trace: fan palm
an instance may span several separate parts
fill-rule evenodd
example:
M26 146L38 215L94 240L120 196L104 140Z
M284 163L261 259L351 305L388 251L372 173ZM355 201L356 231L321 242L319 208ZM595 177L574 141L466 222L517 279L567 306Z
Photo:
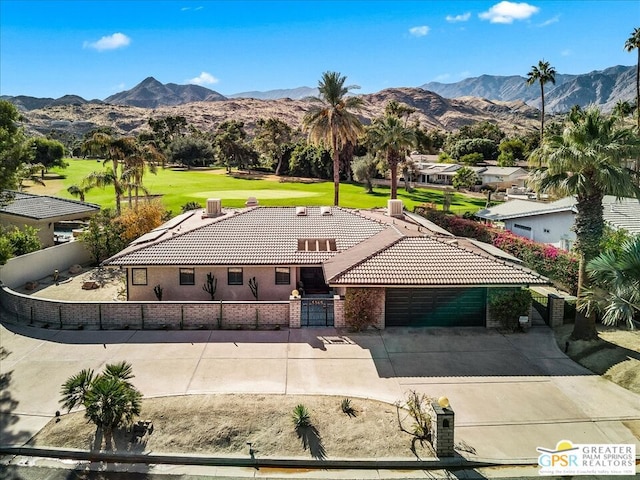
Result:
M607 325L615 325L625 322L630 329L634 329L634 316L640 315L640 235L623 243L619 253L615 251L606 251L588 263L586 269L592 282L593 287L585 291L585 297L587 301L583 305L583 309L587 310L596 309L603 312L602 322Z
M386 116L375 120L367 133L367 139L373 150L384 155L391 173L391 199L397 199L397 170L398 166L406 157L407 150L414 146L416 142L415 134L413 129L405 127L400 118L393 116Z
M540 144L542 144L544 136L544 124L545 108L544 85L549 82L555 84L555 76L556 72L554 68L547 62L540 60L537 66L533 65L527 75L526 84L530 86L537 82L540 82L541 94L541 111L540 120L541 124L540 133Z
M358 118L351 110L359 108L363 101L359 98L347 95L349 91L359 87L353 86L345 86L346 77L337 72L324 72L318 85L319 97L312 99L320 104L313 106L304 117L303 126L308 133L309 140L315 144L322 144L330 148L333 161L334 205L339 206L340 162L340 153L348 144L355 145L358 137L363 131L362 124Z
M95 376L93 370L86 369L71 377L63 385L61 391L62 398L61 403L68 411L79 406L85 406L85 417L104 432L106 447L110 450L113 430L123 424L130 424L136 416L140 414L142 395L129 381L133 377L131 365L125 361L115 364L107 364L104 373Z
M575 247L580 255L580 271L578 285L579 298L585 283L585 263L597 256L604 228L602 200L606 194L618 197L635 196L640 199L640 189L634 184L631 170L625 167L625 161L640 150L640 138L631 129L619 127L614 117L605 117L596 107L590 107L582 115L571 118L563 133L546 138L544 143L532 153L533 158L545 163L547 168L538 168L532 175L532 184L540 191L575 196L577 211L573 228L577 238ZM596 337L594 314L586 318L578 314L572 336L575 340Z
M634 29L630 36L626 41L624 47L627 52L631 52L635 49L639 50L638 51L638 56L636 72L636 104L637 122L637 126L640 133L640 28L634 28Z

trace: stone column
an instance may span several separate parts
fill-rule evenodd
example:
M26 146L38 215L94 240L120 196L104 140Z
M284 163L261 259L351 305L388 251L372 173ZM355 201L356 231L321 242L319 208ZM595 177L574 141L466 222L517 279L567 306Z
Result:
M344 298L339 295L334 295L333 299L334 315L334 327L339 328L343 328L347 326L345 317L344 312Z
M301 296L289 296L289 328L301 328Z
M563 325L564 321L564 298L558 296L554 294L548 294L548 306L549 322L549 326L553 328Z
M433 414L431 421L432 435L432 443L437 457L447 457L454 456L454 413L450 406L446 407L440 406L438 402L435 401L431 403Z

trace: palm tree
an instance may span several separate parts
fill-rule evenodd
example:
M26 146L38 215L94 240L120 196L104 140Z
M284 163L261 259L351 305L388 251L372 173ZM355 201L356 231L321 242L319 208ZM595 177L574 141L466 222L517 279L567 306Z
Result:
M140 414L142 394L128 381L133 377L131 365L125 361L115 364L110 364L105 367L104 373L95 376L93 370L84 370L69 378L63 385L61 390L63 407L69 411L78 406L85 406L85 417L97 426L96 427L104 433L106 448L111 449L113 430L124 424L130 424L136 416Z
M368 141L374 151L384 154L389 168L391 172L391 199L397 199L397 166L406 159L407 150L414 146L416 142L415 133L413 129L404 126L400 118L393 116L387 116L375 120L367 133Z
M81 202L85 202L85 196L94 186L87 182L83 182L80 186L75 184L67 188L68 193L75 197L79 198Z
M537 66L533 65L527 75L526 84L530 86L537 82L540 82L541 94L541 112L540 119L541 123L540 136L540 144L542 144L544 136L544 123L545 107L544 88L544 84L550 82L555 84L555 76L556 72L554 68L547 62L540 60Z
M545 168L538 168L532 175L532 183L539 191L575 196L577 210L574 227L577 239L575 247L580 255L580 265L577 295L581 298L586 279L585 264L597 256L604 228L602 199L606 193L617 197L634 196L640 199L640 188L634 184L632 171L625 167L625 161L640 150L640 137L631 129L619 127L614 117L606 117L596 107L590 107L581 115L570 119L563 133L546 138L544 143L532 153L533 157L546 164ZM596 337L594 314L587 317L578 314L572 335L573 339L587 339Z
M593 287L585 292L585 297L587 301L582 307L586 310L595 309L603 313L602 322L607 325L615 325L625 322L630 329L634 329L634 318L640 314L640 236L636 236L623 243L619 252L608 250L589 262L586 269L592 282Z
M355 145L358 137L364 130L358 117L350 110L359 108L363 102L360 98L346 95L357 86L345 86L346 77L337 72L324 72L318 85L319 97L312 99L321 104L312 106L305 116L303 122L304 129L308 131L308 139L315 144L323 144L331 149L333 164L334 196L334 205L339 206L340 162L340 154L344 147L349 144Z
M630 36L626 41L624 47L627 52L631 52L635 49L639 50L638 51L638 56L636 72L636 102L637 124L638 131L640 132L640 28L634 28L634 29Z

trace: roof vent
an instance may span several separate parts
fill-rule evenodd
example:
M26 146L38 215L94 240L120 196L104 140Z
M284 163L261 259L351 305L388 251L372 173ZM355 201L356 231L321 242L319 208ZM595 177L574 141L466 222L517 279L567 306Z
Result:
M387 211L389 216L397 218L403 218L403 205L402 200L394 199L390 199L392 200L388 200L388 206Z
M324 206L320 207L320 214L324 216L327 216L332 215L332 211L330 206Z
M206 217L215 217L221 215L221 199L209 198L211 199L207 199Z
M303 206L299 207L296 207L296 215L299 216L306 216L307 214L307 208Z
M245 202L245 206L249 207L252 206L257 206L259 203L256 197L248 197L247 201Z

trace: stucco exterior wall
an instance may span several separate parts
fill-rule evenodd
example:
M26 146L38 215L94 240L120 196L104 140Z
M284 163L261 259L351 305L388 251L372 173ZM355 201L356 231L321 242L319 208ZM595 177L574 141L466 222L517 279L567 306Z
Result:
M274 266L243 266L243 285L228 285L228 268L205 266L194 268L196 282L192 285L180 285L180 266L167 266L165 267L147 267L147 285L134 285L132 279L133 268L127 268L128 301L157 301L154 291L154 287L159 284L163 290L162 301L210 301L211 297L203 288L207 279L207 275L210 271L217 280L217 285L214 300L237 301L256 301L249 286L249 279L255 276L258 286L258 301L265 301L275 300L280 301L288 300L297 283L297 269L290 266L290 284L276 285L276 275ZM183 268L192 268L190 265Z
M17 288L27 282L41 279L53 274L54 270L65 271L74 264L86 265L93 261L90 253L82 242L75 241L55 246L10 259L5 265L0 266L0 281L10 288Z
M569 211L505 220L505 228L515 234L534 241L551 245L560 248L566 249L568 240L571 244L575 241L576 237L574 232L570 230L574 223L574 214ZM530 232L515 226L519 225L531 228Z

